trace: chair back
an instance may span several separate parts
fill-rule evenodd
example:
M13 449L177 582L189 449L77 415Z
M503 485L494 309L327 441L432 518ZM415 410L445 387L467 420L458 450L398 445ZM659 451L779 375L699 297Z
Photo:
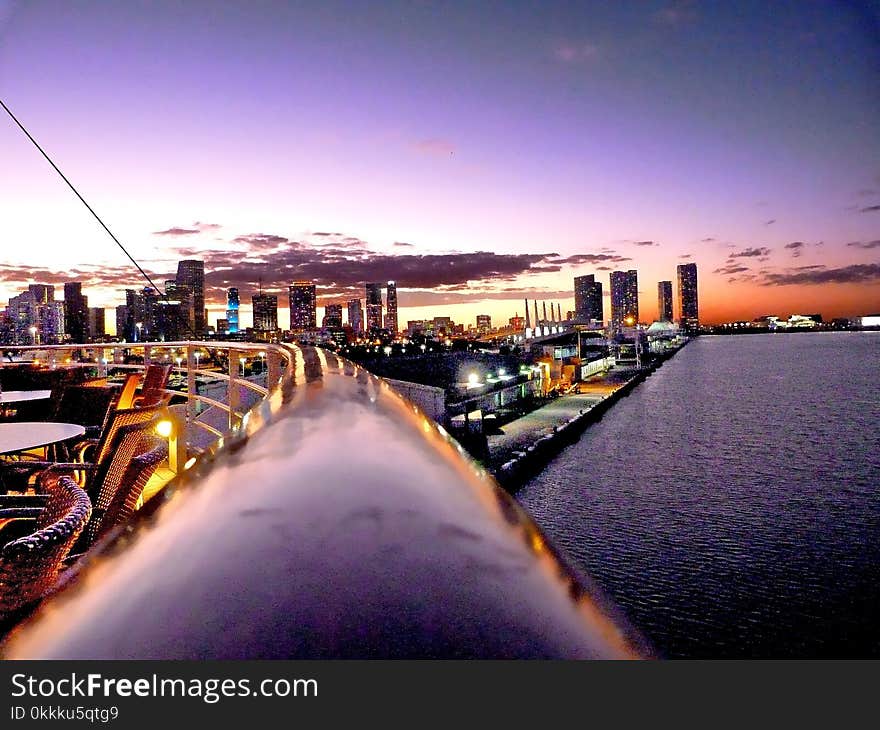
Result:
M158 466L167 456L168 450L166 442L155 437L151 428L145 428L142 423L119 427L112 445L112 456L98 478L90 481L89 492L93 505L92 515L77 549L85 550L115 526L127 520L135 510L138 501L147 482Z
M141 373L134 373L127 376L115 404L116 410L126 410L133 407L136 390L141 380Z
M73 423L85 426L100 426L106 422L108 412L111 406L114 393L113 388L79 385L71 385L64 388L51 417L51 421Z
M134 404L140 407L155 405L163 402L167 400L166 395L164 391L169 379L173 367L169 364L150 363L147 367L145 372L141 394L135 399Z
M37 530L33 533L5 544L0 550L0 619L39 600L53 587L57 580L62 562L87 523L91 512L91 503L85 492L69 477L62 476L49 485L46 506L37 519Z
M112 411L107 423L103 429L91 461L97 466L98 472L89 479L89 484L97 483L95 479L100 479L99 474L106 467L109 457L114 453L114 441L120 428L128 426L140 425L145 431L152 428L159 417L162 406L151 406L140 408L134 408Z

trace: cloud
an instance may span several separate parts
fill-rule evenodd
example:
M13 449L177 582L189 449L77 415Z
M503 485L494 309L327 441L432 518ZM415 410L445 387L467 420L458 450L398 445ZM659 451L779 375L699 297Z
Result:
M701 242L713 242L717 240L716 238L712 237L707 237L702 239L701 238Z
M565 258L560 258L555 255L551 257L550 263L555 264L579 265L582 264L594 264L602 262L614 262L618 263L632 260L631 258L622 256L615 254L601 253L599 254L577 254L569 256Z
M414 247L414 244L406 242L402 242L396 241L393 244L394 247Z
M162 231L153 232L153 235L168 236L176 237L197 234L201 232L199 228L192 228L172 227Z
M417 152L427 155L437 157L448 157L453 155L457 150L456 145L451 141L441 138L428 138L414 142L412 146Z
M764 247L750 247L738 252L729 254L730 259L738 258L761 257L765 257L769 255L771 251L771 249Z
M850 247L854 247L864 249L869 249L880 248L880 240L872 240L874 241L860 242L850 242L845 245Z
M802 248L807 245L801 241L795 241L785 245L784 248L792 251L792 256L795 258L802 256Z
M238 236L233 239L233 243L240 243L252 248L263 249L270 248L274 249L280 246L286 245L290 243L290 239L279 235L258 233Z
M192 226L204 232L211 231L215 231L223 227L219 224L213 223L208 223L196 221Z
M767 226L774 224L776 221L776 219L770 219L766 221L765 221L764 225Z
M731 275L749 271L749 267L738 265L731 265L716 269L715 269L713 273L725 275Z
M692 254L688 253L684 254L682 254L678 256L678 258L685 259L687 259L692 258Z
M860 212L864 213L880 211L880 205L872 205L870 206L864 207L860 209Z
M599 54L599 48L594 44L586 42L562 42L555 47L553 51L553 55L556 60L566 64L574 64L586 62L596 58Z
M858 264L832 269L803 270L792 273L775 273L767 274L761 283L766 286L805 285L866 283L880 281L880 264Z
M651 240L644 241L631 241L632 244L637 246L644 247L655 246L659 246L660 244L655 242Z

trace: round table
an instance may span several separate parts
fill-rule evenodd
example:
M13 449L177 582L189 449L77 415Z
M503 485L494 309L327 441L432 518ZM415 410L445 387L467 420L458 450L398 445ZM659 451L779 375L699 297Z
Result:
M9 391L4 391L0 392L0 405L36 400L48 399L51 395L51 390L13 390Z
M13 422L11 423L0 423L0 454L6 454L46 446L80 436L84 435L85 431L84 427L77 424L49 422Z

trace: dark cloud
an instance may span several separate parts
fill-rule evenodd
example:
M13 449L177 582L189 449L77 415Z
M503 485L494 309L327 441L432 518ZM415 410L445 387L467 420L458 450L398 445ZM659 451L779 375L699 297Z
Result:
M333 233L329 232L315 232L310 235L324 237L326 237L334 235Z
M631 261L631 258L609 253L602 253L600 254L577 254L564 258L558 258L555 254L547 258L553 258L549 263L556 264L578 265L583 264L594 264L602 262L620 262Z
M872 240L874 241L860 242L851 242L846 244L847 246L860 248L863 249L872 249L880 247L880 240Z
M795 258L802 256L802 249L807 245L801 241L795 241L785 245L784 248L792 251L792 256Z
M398 247L414 247L414 244L406 242L403 242L395 241L393 245L393 246Z
M740 265L730 265L721 268L715 269L713 273L725 275L731 275L749 271L749 267L744 266Z
M168 236L176 237L197 234L201 232L199 228L191 228L173 227L165 230L153 232L153 235Z
M687 259L692 258L692 254L688 253L684 254L682 254L678 256L678 258L685 259Z
M645 241L632 241L631 244L642 247L659 246L659 243L649 240Z
M736 253L729 254L730 259L740 258L761 257L765 257L770 254L771 250L765 247L750 247Z
M793 267L793 270L797 271L812 270L819 270L827 268L824 264L817 264L815 265L805 265L801 266ZM761 273L766 273L763 269Z
M290 243L290 239L285 237L273 234L261 234L252 234L240 236L233 239L233 243L241 243L253 248L262 249L270 248L274 249Z
M864 213L880 211L880 205L872 205L870 206L864 207L859 210L863 213Z
M776 221L776 219L770 219L766 221L765 221L764 225L771 225L775 223Z
M880 264L858 264L832 269L803 270L791 273L773 273L767 274L761 283L766 286L805 285L816 284L842 284L865 283L880 281Z
M716 238L712 237L706 237L702 239L701 238L701 242L713 242L717 240Z

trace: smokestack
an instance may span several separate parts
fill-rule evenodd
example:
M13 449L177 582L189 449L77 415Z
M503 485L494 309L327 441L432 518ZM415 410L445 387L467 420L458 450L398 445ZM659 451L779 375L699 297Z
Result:
M526 298L525 301L525 324L526 328L530 328L531 327L529 314L528 302Z
M561 312L561 306L558 302L557 305L557 320L560 324L563 320Z
M538 307L537 300L534 300L534 325L537 329L539 322Z
M548 322L547 315L546 301L542 301L543 313L543 319L546 324L547 320Z

